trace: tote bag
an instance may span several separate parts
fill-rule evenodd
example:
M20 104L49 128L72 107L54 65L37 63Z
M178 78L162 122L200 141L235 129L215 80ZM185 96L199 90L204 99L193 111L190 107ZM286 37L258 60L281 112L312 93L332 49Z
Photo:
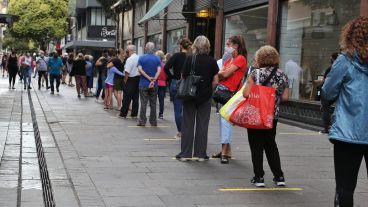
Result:
M250 92L249 96L245 100L241 101L233 112L230 117L230 122L238 126L246 128L255 129L269 129L273 128L274 111L276 91L274 87L266 87L267 84L276 72L277 68L274 68L269 77L260 85L253 85Z

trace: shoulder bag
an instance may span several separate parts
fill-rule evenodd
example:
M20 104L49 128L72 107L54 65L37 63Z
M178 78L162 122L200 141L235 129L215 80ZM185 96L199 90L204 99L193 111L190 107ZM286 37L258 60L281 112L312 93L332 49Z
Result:
M187 78L182 78L179 82L179 86L177 94L177 98L178 98L185 101L195 99L197 95L197 91L198 83L201 81L202 77L200 76L195 75L195 66L196 56L193 56L192 59L191 70L189 76L185 77Z

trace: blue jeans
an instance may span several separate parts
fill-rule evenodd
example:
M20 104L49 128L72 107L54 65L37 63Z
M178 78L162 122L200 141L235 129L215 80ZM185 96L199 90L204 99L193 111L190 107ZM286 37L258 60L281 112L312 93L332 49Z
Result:
M24 82L24 87L29 86L30 86L31 82L32 74L32 68L30 67L26 67L28 68L22 69L22 75Z
M96 92L95 95L97 99L100 95L101 91L105 89L105 81L106 77L100 76L99 75L98 79Z
M166 92L166 86L160 86L158 87L158 91L159 107L159 115L163 115L164 109L164 100Z
M231 124L226 120L224 119L220 116L219 118L220 132L221 144L231 144L232 140L233 128Z
M175 116L175 120L178 132L181 132L182 119L183 109L183 105L181 100L177 98L176 93L177 95L178 83L177 85L178 80L172 80L170 86L170 92L171 96L173 99L174 110Z

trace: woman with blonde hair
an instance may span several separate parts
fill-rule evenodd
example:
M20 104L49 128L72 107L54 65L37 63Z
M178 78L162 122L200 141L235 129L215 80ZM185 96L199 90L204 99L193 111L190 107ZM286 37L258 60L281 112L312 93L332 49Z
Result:
M279 116L279 105L281 101L288 101L288 79L284 72L279 69L279 54L274 47L267 45L260 48L255 55L255 64L258 69L253 70L247 80L247 82L242 95L246 98L249 96L251 88L254 84L261 84L267 87L274 87L276 90L273 126L273 129L247 129L248 135L248 139L251 151L252 160L254 173L255 175L251 181L252 184L258 187L265 187L264 181L263 158L263 150L265 152L269 165L274 176L273 182L278 186L285 186L284 174L281 168L281 163L279 153L275 139L276 135L276 129Z
M164 70L161 70L160 74L158 78L158 90L159 108L159 119L163 119L164 105L164 100L166 92L167 82L167 76ZM159 50L155 52L157 53L156 54L160 59L161 64L161 68L164 68L164 63L165 55L163 51Z
M204 36L198 36L195 40L192 46L193 54L186 58L183 68L182 77L187 78L193 71L196 76L200 76L201 80L197 86L197 93L194 99L183 101L182 137L181 138L181 152L175 158L181 161L188 161L195 157L197 161L204 161L208 160L207 151L208 129L211 111L211 101L213 88L218 82L217 74L219 70L216 60L209 55L210 51L210 41Z
M367 123L368 112L367 108L368 100L368 17L358 17L347 23L343 28L340 39L340 46L342 53L336 60L322 87L322 97L328 102L336 104L331 127L329 132L330 140L334 146L335 179L336 183L335 206L346 207L353 207L353 201L354 191L356 187L359 170L364 155L367 165L368 151L368 121Z

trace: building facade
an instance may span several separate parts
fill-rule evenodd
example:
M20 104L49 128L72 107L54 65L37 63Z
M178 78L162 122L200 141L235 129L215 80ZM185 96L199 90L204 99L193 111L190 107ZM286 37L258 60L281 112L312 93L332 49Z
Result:
M281 59L280 68L284 70L290 80L290 101L284 104L281 109L282 117L293 120L305 122L315 125L321 125L319 106L321 105L315 99L317 85L321 83L321 78L330 63L329 56L335 52L339 52L339 37L342 26L352 19L358 16L368 16L368 0L331 0L327 1L313 0L177 0L119 0L122 10L120 16L121 24L121 33L118 39L120 47L125 47L130 41L138 47L138 53L142 54L145 42L150 41L156 43L156 48L171 53L178 51L177 40L183 37L188 37L193 40L197 35L206 35L210 40L213 49L212 54L217 58L221 57L225 40L232 35L241 35L245 38L248 51L248 61L251 65L256 50L261 46L267 44L275 46L280 53ZM162 7L157 8L156 2Z
M68 12L70 21L70 25L69 34L65 38L61 40L61 47L64 52L72 52L76 53L81 51L82 52L93 55L95 57L99 57L102 53L103 49L110 48L115 48L115 41L117 33L115 20L111 17L108 17L105 12L102 8L100 4L95 0L75 0L73 1L69 1L69 10Z

